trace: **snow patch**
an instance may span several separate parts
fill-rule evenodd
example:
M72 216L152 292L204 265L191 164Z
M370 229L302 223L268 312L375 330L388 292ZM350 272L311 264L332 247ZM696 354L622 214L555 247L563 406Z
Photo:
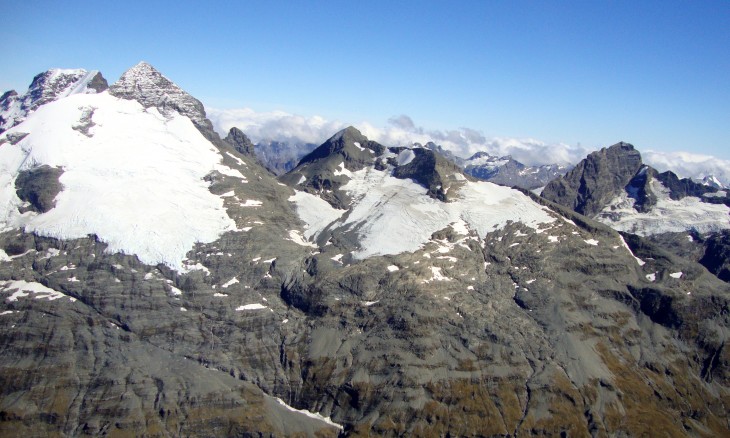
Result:
M295 194L288 198L289 201L294 203L297 213L307 226L304 235L307 240L318 234L333 222L340 218L346 211L333 208L329 203L314 195L301 191L295 191Z
M397 162L399 166L403 166L408 164L413 161L415 157L415 153L410 149L405 149L399 153L397 158Z
M340 430L344 430L343 426L333 422L329 417L325 417L318 413L314 413L307 410L300 410L287 405L284 401L279 398L274 398L277 402L288 410L299 413L311 418L322 421L331 426L335 427Z
M387 267L387 269L390 273L391 272L399 271L399 267L395 265L391 265Z
M681 272L669 273L670 277L677 279L681 278L683 274L683 272L679 271Z
M220 286L223 288L228 288L228 287L233 285L239 283L239 280L236 278L238 277L234 277Z
M350 177L352 176L352 172L345 168L345 163L344 161L340 163L338 167L333 173L336 176L345 176Z
M428 280L424 280L425 283L429 283L433 281L451 281L452 279L443 275L441 271L442 268L438 267L431 267L432 278Z
M255 303L253 304L249 304L240 306L235 309L236 311L253 310L257 310L266 309L267 307L259 303Z
M45 299L52 301L66 297L70 299L73 303L76 299L56 290L47 287L37 282L29 282L22 280L15 280L13 281L0 281L0 289L4 292L11 292L10 296L6 298L6 302L13 302L18 300L18 298L27 297L33 294L33 299Z
M242 207L259 207L263 205L262 201L248 199L244 202L239 205Z
M593 239L584 240L584 242L588 244L588 245L597 246L599 243L600 242L594 239Z
M647 263L646 262L639 258L635 256L623 237L624 236L620 236L621 241L623 245L637 262L639 266L643 266Z

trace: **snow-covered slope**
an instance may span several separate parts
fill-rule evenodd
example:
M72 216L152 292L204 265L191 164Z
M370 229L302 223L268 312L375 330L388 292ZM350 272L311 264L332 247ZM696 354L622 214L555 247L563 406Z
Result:
M428 242L435 232L455 224L461 229L472 230L482 237L505 226L509 221L522 223L537 230L539 224L550 223L555 220L545 207L540 206L521 192L487 182L470 182L458 171L448 177L457 182L448 193L450 202L444 202L428 195L428 189L412 179L395 177L396 169L409 164L415 155L412 149L401 149L396 157L392 152L383 153L384 157L393 155L390 166L380 170L374 165L352 172L341 166L339 175L349 180L339 188L352 200L346 210L334 208L315 195L299 192L290 199L296 204L298 213L308 226L304 236L316 240L321 232L352 233L356 236L357 247L351 254L356 260L378 255L391 255L415 251Z
M202 179L214 170L246 181L240 172L221 165L222 155L196 128L190 119L172 110L163 116L156 108L146 108L137 101L120 99L104 92L99 94L76 94L48 103L29 115L25 121L0 136L0 213L0 229L21 228L46 236L70 239L95 234L109 245L108 250L136 254L146 264L164 263L174 268L181 268L183 259L196 242L210 242L235 226L223 207L223 200L208 191L208 183ZM44 165L62 169L60 180L63 189L56 197L55 207L44 213L20 212L24 205L16 192L15 181L18 173Z
M25 94L19 95L13 91L5 93L0 99L0 133L23 121L28 114L46 103L75 94L91 94L103 91L106 87L106 82L97 70L87 71L83 69L52 69L36 76Z
M716 204L705 202L699 197L687 196L677 200L671 198L669 189L656 179L651 179L649 183L651 191L656 197L656 203L647 212L639 212L635 207L636 199L631 197L628 192L623 192L612 200L603 210L596 215L595 219L608 225L619 231L625 231L644 236L672 232L682 232L690 230L700 233L714 232L730 228L730 207L723 204ZM717 193L711 193L704 196L709 196ZM726 193L719 192L724 197Z

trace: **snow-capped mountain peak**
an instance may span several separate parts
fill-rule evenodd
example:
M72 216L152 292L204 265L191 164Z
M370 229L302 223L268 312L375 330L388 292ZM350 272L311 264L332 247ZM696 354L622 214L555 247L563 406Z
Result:
M24 120L28 114L45 104L74 94L91 94L104 91L107 87L107 83L98 70L87 71L83 69L62 69L54 68L35 76L26 93L20 96L14 91L5 92L0 99L0 133L6 131Z
M702 184L709 187L717 189L725 189L727 188L716 176L712 175L707 175L699 181Z
M175 269L183 269L182 261L195 243L215 240L224 232L235 228L235 224L224 208L224 199L210 192L211 179L233 178L237 184L249 182L240 171L222 164L230 155L242 170L246 164L232 154L232 146L212 144L199 127L206 124L202 104L168 80L148 64L142 63L129 70L109 91L96 94L83 93L98 73L79 70L47 72L35 79L30 95L54 97L33 111L20 123L0 135L0 230L19 228L41 235L64 239L80 238L92 234L108 245L108 251L135 254L146 264L163 263ZM55 94L41 92L48 89L54 90Z

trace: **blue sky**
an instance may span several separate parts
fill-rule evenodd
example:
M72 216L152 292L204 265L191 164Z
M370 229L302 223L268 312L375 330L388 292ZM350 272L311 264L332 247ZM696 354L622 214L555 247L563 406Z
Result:
M532 138L550 143L559 142L593 149L623 140L633 143L639 150L690 151L730 158L730 1L503 1L418 1L414 2L290 1L171 2L150 0L143 2L20 1L0 0L4 16L0 37L4 44L0 89L25 90L34 75L51 67L99 69L111 83L136 62L144 59L210 107L284 111L352 123L366 120L377 126L405 113L419 126L444 130L469 127L486 136Z

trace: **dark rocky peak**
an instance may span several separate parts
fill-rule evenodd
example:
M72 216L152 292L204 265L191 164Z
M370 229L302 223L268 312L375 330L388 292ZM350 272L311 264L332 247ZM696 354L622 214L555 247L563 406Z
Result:
M350 179L348 173L358 171L375 163L377 157L383 154L386 150L385 146L370 140L352 126L340 131L303 158L297 166L286 174L281 176L280 180L286 184L296 188L317 194L337 208L343 208L349 205L350 199L338 189Z
M457 156L452 152L443 148L443 147L432 142L428 142L423 146L415 142L414 147L422 147L433 151L441 155L447 159L453 162L459 166L463 167L466 161L462 158Z
M410 149L400 148L397 160L393 160L397 166L393 172L393 177L404 179L412 179L428 189L428 195L444 202L449 202L449 194L455 192L454 187L462 184L466 179L459 166L432 150L424 148L416 148Z
M347 169L355 171L360 169L373 161L373 157L381 155L385 150L384 146L368 139L358 130L351 126L340 131L334 135L324 143L306 156L300 161L299 166L338 155L345 159L345 165Z
M591 153L567 174L548 183L542 193L543 197L557 203L568 207L579 213L589 216L593 216L599 212L613 199L620 194L643 166L640 154L631 144L620 142L610 147Z
M696 182L689 178L680 178L674 173L670 171L665 172L656 174L655 178L663 184L669 191L670 198L674 200L679 200L687 196L703 198L707 193L717 193L719 188Z
M109 87L109 94L120 98L139 101L145 108L156 107L164 114L169 114L170 111L175 111L191 119L203 134L208 138L213 131L211 122L207 119L203 104L167 78L147 62L141 62L125 72L120 79Z
M22 122L28 113L45 104L73 94L99 93L107 89L107 83L99 71L88 71L81 69L51 69L35 76L26 93L21 96L13 90L4 93L0 98L0 133Z
M73 94L90 92L97 93L106 90L108 86L106 81L98 71L94 71L88 72L82 69L74 69L70 70L58 69L52 69L36 76L33 80L26 95L30 98L26 100L25 104L28 111L33 110L44 104L62 97Z
M255 156L255 149L254 145L251 141L240 129L234 127L229 130L229 134L225 137L224 141L228 143L236 149L240 153L244 155Z
M656 205L657 199L656 195L651 189L651 182L657 173L655 169L645 165L635 175L624 188L628 196L634 199L634 209L641 213L647 213L652 207Z
M709 175L704 177L700 180L698 182L706 186L711 187L718 189L724 189L728 188L715 176L713 175Z

